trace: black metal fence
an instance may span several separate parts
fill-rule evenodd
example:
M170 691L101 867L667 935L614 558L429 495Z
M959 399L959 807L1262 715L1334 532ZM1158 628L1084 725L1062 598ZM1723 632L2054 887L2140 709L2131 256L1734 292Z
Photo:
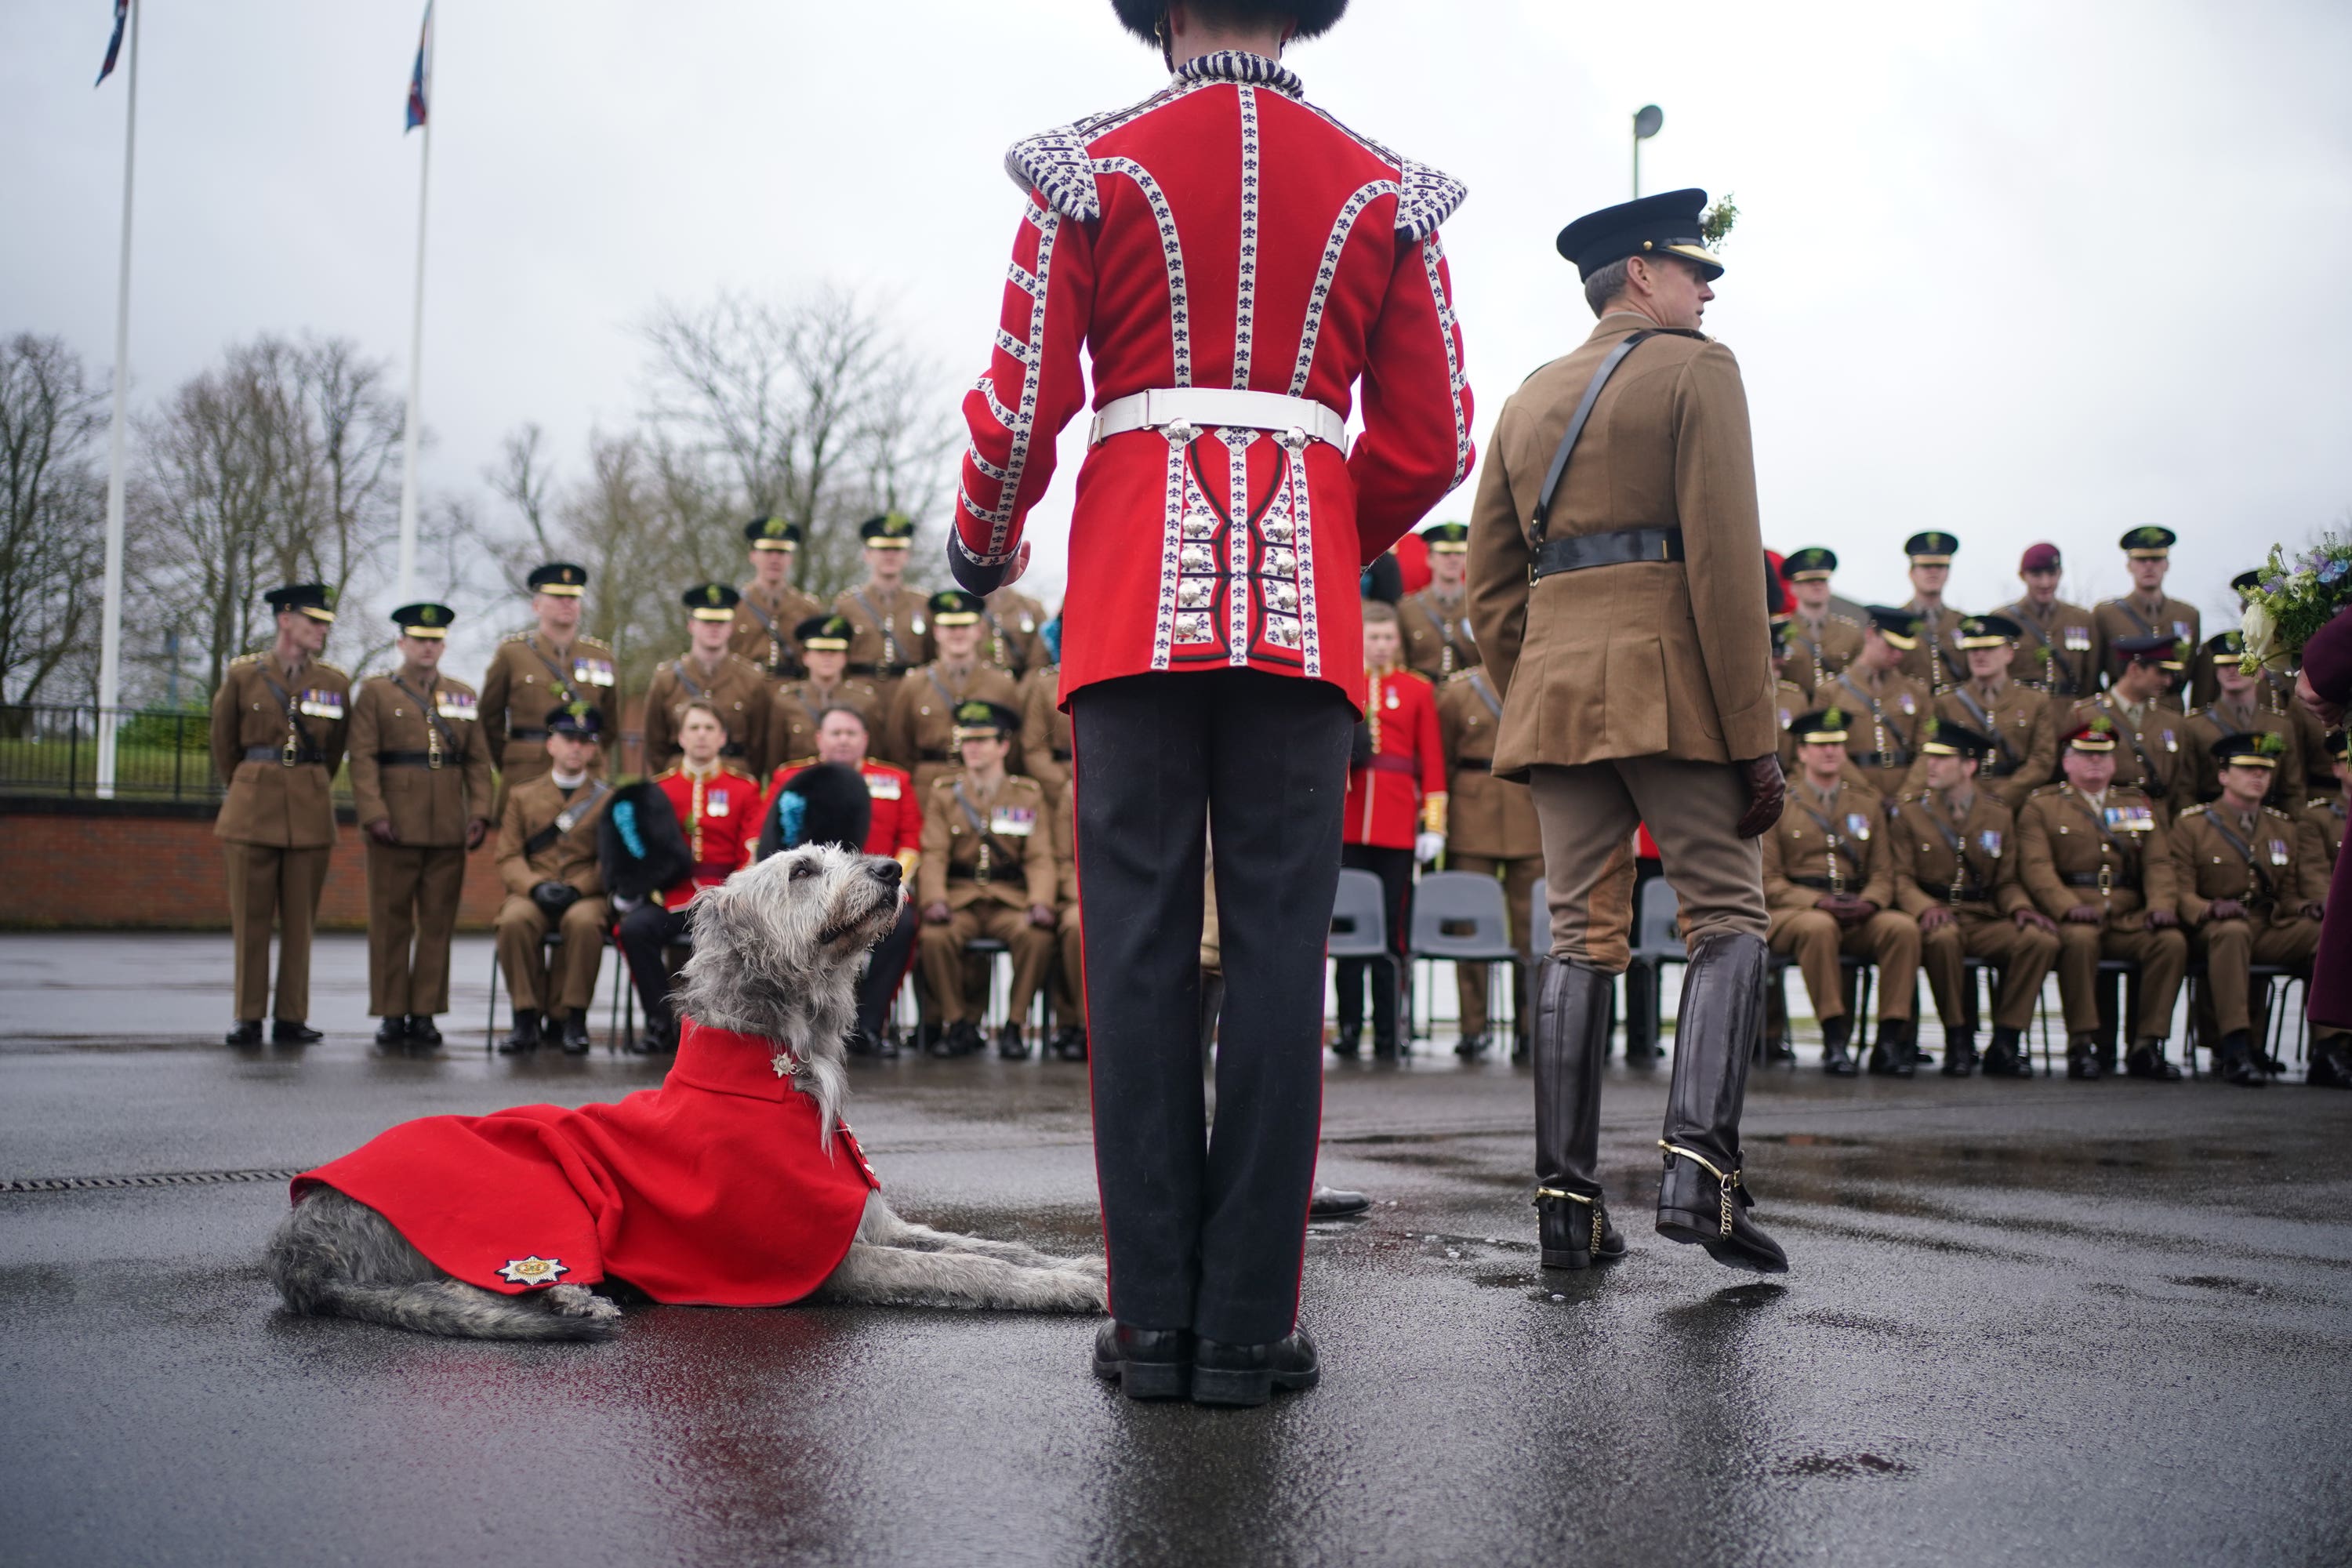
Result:
M101 710L92 705L0 705L0 794L52 795L68 798L96 797ZM218 801L223 792L209 756L207 712L200 710L114 710L117 725L114 798L126 800L200 803ZM347 781L339 774L335 787L339 798L348 793Z

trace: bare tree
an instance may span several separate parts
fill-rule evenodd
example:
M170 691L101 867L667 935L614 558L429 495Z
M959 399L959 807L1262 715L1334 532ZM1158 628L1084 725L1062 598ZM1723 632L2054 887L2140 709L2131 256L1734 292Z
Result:
M37 702L52 681L68 679L75 700L89 700L95 683L95 628L102 595L104 483L94 455L106 389L91 383L81 361L59 338L21 333L0 342L0 700L19 703Z

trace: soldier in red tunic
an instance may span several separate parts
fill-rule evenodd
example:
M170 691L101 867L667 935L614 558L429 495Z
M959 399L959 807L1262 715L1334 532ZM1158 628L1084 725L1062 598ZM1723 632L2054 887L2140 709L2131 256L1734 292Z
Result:
M646 1026L634 1047L642 1054L676 1050L677 1025L668 1004L669 981L664 957L665 949L686 939L688 905L700 889L722 884L733 871L750 863L761 825L762 788L751 774L720 754L729 737L717 710L709 703L696 699L683 707L677 737L683 751L678 762L651 781L668 799L688 846L693 868L685 879L622 913L616 935L638 994Z
M1465 197L1457 181L1360 136L1307 100L1280 48L1337 22L1346 0L1114 0L1122 22L1160 47L1174 78L1143 101L1016 142L1007 168L1025 194L992 359L964 403L970 432L949 562L966 589L992 593L1026 565L1021 526L1050 479L1056 436L1086 402L1080 348L1090 353L1095 415L1071 526L1060 697L1074 719L1077 847L1098 1164L1116 1320L1097 1342L1097 1370L1132 1394L1249 1404L1316 1380L1313 1343L1294 1326L1318 1128L1321 957L1336 882L1346 757L1362 698L1358 576L1468 473L1472 408L1438 227ZM1226 984L1214 1133L1205 1143L1197 1030L1205 827L1214 831ZM1361 384L1363 432L1349 447L1345 422Z
M1433 689L1426 675L1402 666L1399 616L1392 606L1374 601L1363 605L1367 705L1357 744L1363 755L1351 761L1342 828L1341 865L1371 871L1382 880L1388 945L1394 959L1374 981L1372 1011L1375 1057L1392 1059L1400 1054L1397 1013L1406 988L1405 955L1414 862L1431 862L1443 848L1447 799L1446 777ZM1368 961L1352 960L1337 964L1339 1033L1332 1048L1343 1058L1358 1054Z

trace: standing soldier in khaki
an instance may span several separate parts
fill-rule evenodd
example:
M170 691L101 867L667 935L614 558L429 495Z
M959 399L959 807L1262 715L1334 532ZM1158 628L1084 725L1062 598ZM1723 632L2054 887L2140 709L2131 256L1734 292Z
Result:
M2020 626L2004 616L1963 617L1955 638L1968 665L1969 679L1936 699L1933 716L1937 723L1987 736L1993 744L1976 776L1977 784L2013 815L2033 790L2051 781L2056 760L2056 724L2044 694L2017 683L2011 676ZM1932 749L1923 744L1902 794L1908 795L1928 787L1925 776Z
M593 771L602 723L598 710L582 701L549 716L549 773L508 792L497 845L499 869L508 893L494 921L494 941L513 1007L513 1029L498 1048L505 1056L534 1052L542 1039L560 1039L565 1055L583 1055L590 1048L586 1015L593 999L609 919L598 858L597 822L613 791ZM561 933L551 962L542 948L551 929Z
M779 517L762 516L744 525L752 575L741 587L734 612L729 651L759 668L772 684L799 678L806 670L796 628L803 622L824 612L823 602L793 584L793 573L803 534L800 525Z
M2035 909L2021 878L2013 814L2003 801L1978 784L1981 767L1997 749L1992 736L1952 723L1938 723L1923 743L1925 790L1902 803L1887 835L1896 864L1896 902L1919 922L1923 959L1945 1037L1944 1076L1967 1076L1978 1063L1973 1032L1967 1021L1967 957L1995 964L2000 977L1991 1039L1982 1063L1987 1077L2032 1077L2021 1042L2061 945L2054 921Z
M1802 770L1779 823L1763 839L1763 889L1771 909L1769 947L1795 961L1823 1035L1823 1070L1838 1077L1857 1071L1849 1052L1854 1021L1846 1009L1840 956L1868 960L1878 967L1878 1029L1868 1061L1871 1072L1909 1078L1916 1071L1914 1008L1922 936L1915 916L1896 908L1897 847L1891 843L1883 798L1844 776L1848 716L1833 708L1800 716L1792 726Z
M1791 728L1794 719L1810 706L1808 694L1786 675L1791 664L1791 649L1781 619L1776 616L1772 628L1772 657L1775 674L1775 718L1780 732L1779 754L1784 773L1792 775L1796 768L1796 752Z
M1542 838L1532 796L1525 784L1493 776L1492 763L1504 705L1485 671L1475 668L1455 674L1436 689L1436 708L1447 782L1446 868L1502 879L1507 924L1524 958L1514 976L1515 1060L1527 1055L1534 1020L1528 995L1528 980L1536 967L1534 935L1528 924L1534 888L1543 878ZM1488 965L1457 964L1460 1037L1455 1053L1468 1060L1481 1057L1487 1047Z
M872 681L845 673L852 628L845 616L821 612L796 623L792 636L808 674L775 687L767 721L768 770L815 757L818 715L834 706L849 706L861 715L868 736L879 731L883 716L879 695Z
M619 715L615 662L610 647L579 634L587 574L583 567L570 563L551 563L535 569L528 578L537 626L532 633L503 640L482 683L478 708L487 740L499 769L500 795L549 771L545 742L549 715L571 703L586 702L598 710L601 733L617 734Z
M2169 832L2180 919L2193 932L2193 953L2205 963L2207 984L2221 1036L2216 1054L2218 1070L2231 1083L2255 1088L2267 1082L2252 1037L2251 966L2257 963L2306 971L2316 953L2331 871L2314 827L2263 804L2288 754L2276 732L2226 735L2213 745L2221 794L2211 805L2189 806L2178 814Z
M999 588L980 600L982 634L979 655L986 662L1006 672L1017 684L1024 682L1033 670L1053 661L1052 655L1040 635L1047 618L1043 605L1013 588Z
M2168 553L2178 536L2167 528L2146 526L2127 531L2119 541L2135 586L2129 595L2102 602L2092 611L2102 671L2112 687L2133 657L2132 639L2156 638L2194 648L2201 640L2201 616L2192 605L2166 595L2163 584L2168 570ZM2181 698L2168 691L2162 704L2177 710L2185 705Z
M2304 804L2303 819L2313 826L2326 853L2326 863L2331 875L2340 857L2347 829L2347 816L2352 816L2352 752L2347 752L2347 732L2339 730L2329 732L2326 741L2326 752L2336 786L2326 794L2315 794Z
M1859 778L1886 800L1899 797L1916 755L1916 742L1935 703L1927 685L1899 672L1903 663L1920 645L1917 616L1906 609L1874 606L1868 609L1862 652L1849 668L1814 695L1822 706L1838 708L1845 716L1850 761Z
M1066 791L1074 758L1073 730L1070 716L1058 703L1059 664L1055 662L1040 666L1023 685L1021 710L1023 713L1022 751L1024 771L1040 784L1049 798L1057 799Z
M1795 605L1786 626L1790 657L1783 676L1800 689L1807 704L1824 700L1822 689L1850 667L1861 654L1864 636L1862 625L1832 609L1832 580L1840 562L1835 552L1824 547L1810 545L1785 556L1779 570Z
M2026 593L1997 612L2018 624L2021 635L2010 665L2011 679L2043 692L2050 700L2053 727L2066 726L2074 702L2093 695L2099 687L2097 640L2091 610L2058 599L2057 589L2063 574L2063 557L2055 544L2038 542L2028 547L2021 558L2019 574Z
M433 1019L448 1009L449 948L462 891L467 855L488 832L493 793L491 758L472 689L437 673L453 613L445 605L420 602L394 611L401 669L363 682L352 700L350 769L358 820L366 837L371 1009L381 1020L375 1040L381 1047L439 1047L443 1038Z
M1953 556L1960 546L1958 538L1948 532L1930 531L1914 534L1906 542L1905 551L1910 561L1908 574L1915 593L1904 607L1920 621L1916 645L1905 652L1902 672L1938 695L1966 679L1966 667L1956 647L1960 613L1946 605L1943 596Z
M1053 1055L1065 1061L1085 1061L1089 1058L1076 855L1075 794L1066 786L1058 792L1053 810L1053 847L1057 880L1056 926L1057 951L1054 999L1057 1026L1048 1047ZM1213 935L1214 905L1213 899L1207 905L1209 927Z
M1057 882L1049 821L1042 794L1034 781L1005 773L1004 763L1020 721L1008 707L973 700L958 705L952 715L963 770L940 778L925 793L922 849L918 869L922 920L919 959L946 1026L934 1054L957 1057L980 1050L983 1043L964 980L964 946L983 936L1007 944L1013 968L1006 1020L999 1034L998 1053L1010 1060L1027 1056L1023 1023L1054 955Z
M1435 523L1419 531L1427 545L1431 581L1427 587L1402 599L1397 606L1406 666L1441 685L1460 670L1478 666L1480 658L1468 616L1465 583L1466 574L1468 525L1458 521Z
M2105 958L2139 965L2139 1009L2127 1065L2133 1076L2165 1081L2180 1076L2164 1051L2187 960L2187 944L2175 912L2176 880L2165 817L2149 795L2115 783L2117 748L2110 719L2097 714L2069 734L2060 756L2066 781L2034 792L2019 819L2020 872L2041 911L2060 923L2059 980L2068 1034L2068 1077L2091 1080L2114 1068L2112 1050L2098 1041L2097 964Z
M2116 784L2145 793L2167 816L2184 769L2183 742L2184 720L2178 708L2163 701L2183 667L2179 647L2168 636L2120 637L2112 650L2124 661L2111 689L2076 706L2065 729L2070 732L2100 720L2113 741L2113 774Z
M911 671L898 686L883 726L880 752L911 770L918 800L929 801L932 783L957 770L960 727L955 716L961 705L972 700L1000 706L1018 716L1023 703L1022 691L1010 674L980 659L982 599L957 588L931 595L928 605L939 658Z
M2200 651L2200 661L2216 690L2211 701L2187 715L2182 727L2182 755L2175 774L2170 800L2175 814L2192 805L2212 802L2221 796L2221 743L2245 734L2271 733L2278 737L2278 765L2270 772L2270 792L2263 804L2297 816L2307 795L2308 781L2301 735L2293 718L2263 708L2262 676L2245 674L2242 668L2242 637L2232 629L2210 638Z
M893 514L868 519L860 528L868 581L838 595L833 608L850 621L854 631L848 658L848 672L874 680L886 713L906 672L933 658L933 647L923 593L902 583L915 527L910 520ZM911 765L912 759L877 753L902 765Z
M209 731L214 765L226 790L214 832L225 843L235 959L235 1026L226 1037L229 1046L260 1045L262 1011L269 1001L269 942L273 918L281 927L271 1042L307 1045L321 1036L308 1026L310 939L336 832L330 784L345 754L350 681L346 673L317 659L334 618L331 591L320 584L279 587L265 596L277 616L274 647L234 661L214 696Z
M1537 980L1534 1047L1541 1262L1572 1268L1622 1256L1623 1241L1608 1223L1597 1167L1600 1087L1613 979L1629 963L1635 824L1648 823L1679 900L1689 948L1666 1121L1656 1229L1734 1267L1783 1271L1783 1252L1748 1216L1738 1133L1751 1042L1760 1035L1767 921L1757 839L1778 819L1782 805L1762 549L1744 388L1732 353L1697 331L1723 265L1702 244L1703 192L1685 189L1602 210L1569 225L1557 247L1579 269L1598 323L1584 345L1534 373L1503 407L1486 457L1471 527L1469 593L1476 644L1505 709L1495 748L1494 775L1531 785L1541 832L1552 932Z
M728 734L721 756L762 779L784 758L770 756L767 733L773 693L760 668L728 651L740 595L730 584L704 584L687 590L680 597L689 615L690 645L688 651L660 664L647 689L643 721L645 773L651 778L674 765L681 754L677 731L688 702L707 703L719 718Z

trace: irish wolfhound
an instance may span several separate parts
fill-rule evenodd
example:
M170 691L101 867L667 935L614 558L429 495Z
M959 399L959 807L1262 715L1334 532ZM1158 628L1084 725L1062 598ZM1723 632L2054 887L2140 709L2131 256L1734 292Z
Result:
M891 927L901 897L896 862L814 845L773 856L697 899L692 956L683 973L682 1012L698 1026L755 1037L757 1073L765 1071L772 1047L775 1074L814 1102L828 1161L846 1087L843 1040L854 1016L856 984L865 954ZM602 1339L617 1331L620 1309L610 1296L581 1284L542 1284L520 1295L482 1288L436 1267L384 1215L329 1185L305 1191L268 1244L267 1269L289 1307L298 1313L348 1316L424 1332L488 1339ZM1100 1258L1061 1258L1019 1245L944 1232L900 1219L874 1190L842 1213L856 1219L854 1239L807 1300L828 1302L1073 1312L1097 1312L1105 1307L1105 1267ZM795 1194L779 1189L768 1212L788 1213ZM495 1119L436 1119L477 1125ZM573 1113L537 1107L551 1119Z

